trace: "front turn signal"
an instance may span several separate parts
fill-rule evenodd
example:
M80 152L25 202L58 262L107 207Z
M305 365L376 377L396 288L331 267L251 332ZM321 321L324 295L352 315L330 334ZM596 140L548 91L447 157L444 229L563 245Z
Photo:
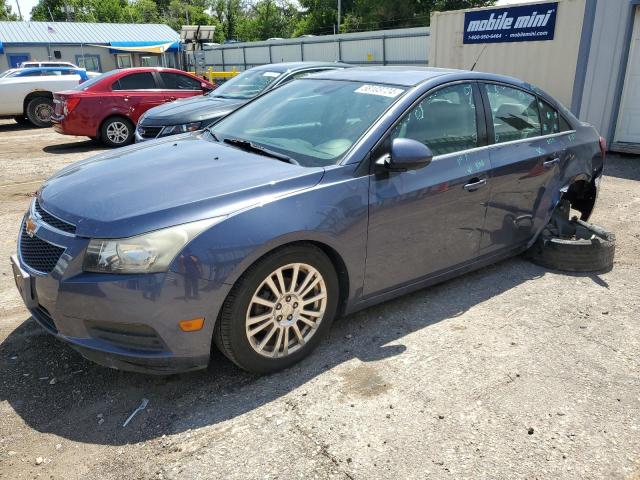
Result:
M202 329L204 325L204 317L199 317L194 319L188 320L184 320L179 322L180 329L185 332L189 332L198 331Z

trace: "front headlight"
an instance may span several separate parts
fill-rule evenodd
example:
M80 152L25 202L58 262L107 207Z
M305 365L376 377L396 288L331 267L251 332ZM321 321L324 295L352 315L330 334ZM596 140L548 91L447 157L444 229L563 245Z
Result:
M165 127L162 133L164 135L173 135L183 133L192 132L200 129L202 125L202 122L194 122L190 123L169 127Z
M227 217L222 216L204 220L180 225L155 231L134 237L119 239L91 239L87 248L83 266L83 270L89 272L131 274L165 272L175 257L188 243L208 228L222 221Z

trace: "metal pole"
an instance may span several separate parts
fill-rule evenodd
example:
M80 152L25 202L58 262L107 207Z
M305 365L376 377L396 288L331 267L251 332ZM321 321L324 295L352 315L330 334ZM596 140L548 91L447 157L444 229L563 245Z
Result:
M240 48L242 48L243 60L244 70L248 69L247 68L246 57L246 48L244 46Z
M23 21L22 13L21 12L20 5L18 0L16 0L16 3L19 15L20 20Z
M338 0L338 5L337 28L337 32L340 33L341 15L341 0Z
M386 65L386 39L384 33L382 36L382 49L383 61L383 65Z

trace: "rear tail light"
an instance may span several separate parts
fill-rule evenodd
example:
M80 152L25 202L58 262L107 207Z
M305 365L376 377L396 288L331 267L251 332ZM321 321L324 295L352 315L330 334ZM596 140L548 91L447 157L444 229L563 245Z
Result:
M604 159L607 149L606 139L601 136L599 140L599 142L601 154L603 158Z
M80 101L80 98L70 98L66 100L65 100L63 104L64 106L64 114L65 116L69 114L70 112L74 110Z

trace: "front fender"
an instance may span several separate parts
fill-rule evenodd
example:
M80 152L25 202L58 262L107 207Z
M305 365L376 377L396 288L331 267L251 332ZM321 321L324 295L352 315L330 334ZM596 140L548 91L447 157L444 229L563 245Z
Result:
M181 255L196 256L202 268L200 274L208 281L211 289L228 289L253 264L267 253L288 244L305 241L318 243L330 247L340 256L348 275L350 299L359 296L362 290L366 247L366 236L368 209L368 177L354 177L355 165L329 168L320 183L316 186L237 213L203 233L187 246ZM172 266L172 270L180 273L180 254Z

